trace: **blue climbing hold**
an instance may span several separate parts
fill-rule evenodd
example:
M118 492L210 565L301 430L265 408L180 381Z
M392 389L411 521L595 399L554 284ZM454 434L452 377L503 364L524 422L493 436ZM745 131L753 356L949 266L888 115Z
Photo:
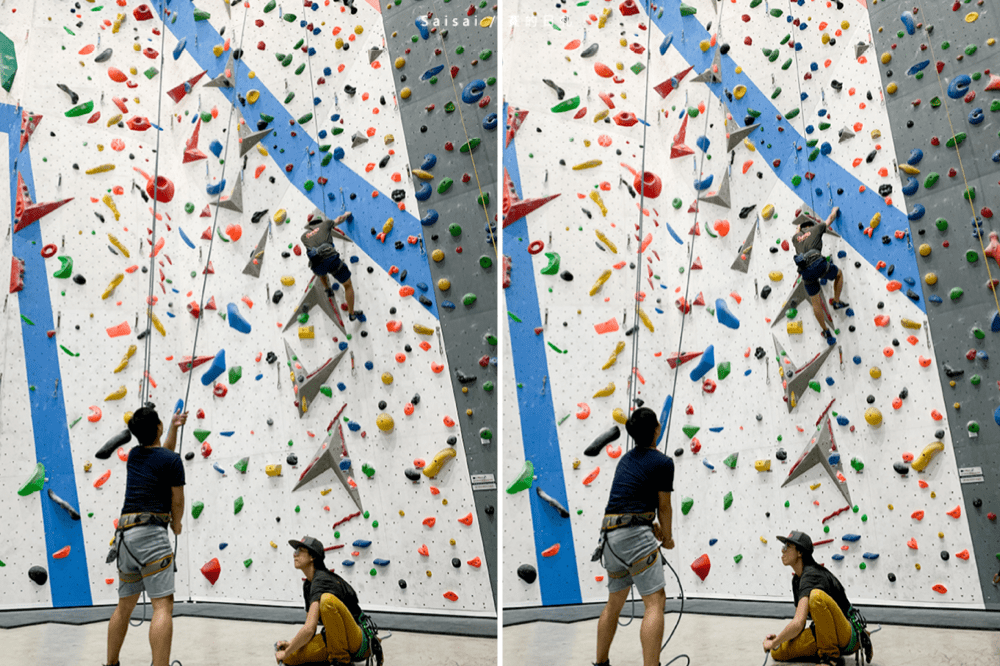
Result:
M173 53L173 57L175 61L179 59L183 52L186 45L186 38L180 40L174 48Z
M429 39L430 32L428 25L428 21L425 15L421 15L415 20L415 24L420 34L422 39L426 40Z
M712 546L714 546L718 541L718 539L716 538L711 538L709 541L709 545Z
M840 454L831 454L828 458L828 462L831 466L835 466L839 464L841 459Z
M915 286L915 280L913 277L907 276L909 277L905 277L903 281L909 286Z
M445 65L439 65L428 70L424 72L421 76L421 81L426 81L440 73L444 69Z
M429 288L427 284L422 282L416 284L416 288L425 293L427 292Z
M907 76L911 76L917 73L923 71L930 63L929 59L915 64L908 69L906 73Z
M183 241L187 245L194 250L195 246L193 243L185 233L179 226L178 230Z
M852 360L855 364L856 365L860 365L862 361L861 357L857 355L855 355Z
M486 116L483 121L482 125L485 130L490 131L495 130L497 126L498 120L497 114L495 112Z
M226 182L227 181L223 180L218 183L214 185L208 185L206 189L209 196L215 196L221 193L225 188Z
M347 387L345 383L343 382L337 382L337 387L339 391L345 391Z
M219 549L222 550L224 550L228 545L228 543L226 542L221 542L219 545Z
M924 217L925 211L925 207L921 204L915 204L913 208L907 215L909 221L915 221L920 219Z
M338 348L342 351L347 349L349 344L345 341L341 341L338 346Z
M947 91L948 96L953 99L958 99L963 97L971 84L972 80L970 76L965 73L954 78L949 84Z
M230 437L235 434L235 431L223 431L219 433L220 436L229 437Z
M435 154L426 154L420 168L423 170L429 170L433 168L436 164L437 158Z
M836 561L840 561L844 559L845 557L844 555L837 553L839 554L833 554L832 559Z
M973 125L977 125L982 123L985 119L984 112L982 108L976 108L969 114L968 118L968 122Z
M467 84L464 88L461 95L463 102L467 104L473 104L479 101L483 96L486 86L485 80L479 79L475 79Z
M900 18L903 23L907 33L911 36L915 34L916 27L916 23L913 15L911 11L907 11L902 14Z
M220 141L216 139L211 142L209 146L210 152L212 152L217 158L221 156L223 150L223 146Z
M702 460L703 465L710 470L714 471L715 469L714 465L713 464L709 463L707 458L706 458Z
M360 424L354 421L349 421L348 423L348 427L350 431L355 432L359 431L361 427Z
M425 201L430 198L433 191L433 189L429 183L423 182L420 186L415 192L415 198L419 201Z
M735 330L740 329L740 322L730 310L725 300L720 298L715 301L717 319L720 323L729 328Z
M227 316L230 327L242 333L247 334L251 333L251 326L239 311L235 303L230 302L227 306Z
M1000 332L1000 312L994 312L991 323L991 332Z
M672 407L672 395L668 395L661 410L659 421L661 428L660 434L655 445L659 446L664 436L666 429L662 427L668 421Z
M828 386L833 386L835 382L833 378L831 377L827 377L826 376L825 381Z
M390 560L378 558L373 560L373 564L383 567L387 566L390 564Z
M919 188L919 181L915 177L909 176L906 183L902 188L903 195L912 196L917 192Z
M351 469L352 464L350 459L344 458L339 463L339 467L341 471L347 471Z
M208 386L224 372L226 368L225 352L222 348L214 358L211 364L201 378L201 381L204 386Z
M707 152L710 144L708 137L703 135L696 138L696 144L703 152Z
M863 559L870 560L875 560L879 558L879 554L877 553L875 553L867 552L862 555Z
M922 160L923 156L923 151L919 149L913 149L910 154L909 158L906 160L908 165L915 166Z
M940 304L943 302L940 296L939 296L935 294L928 297L928 300L932 303L936 304Z
M861 539L861 535L857 534L845 534L842 538L843 541L852 542L856 542Z
M820 153L825 156L832 153L832 145L828 142L824 142L821 146Z
M840 259L846 258L847 254L845 250L839 250L837 256Z
M456 306L455 305L454 303L449 300L445 300L441 302L441 307L446 308L444 309L454 310Z
M333 159L336 161L341 161L345 157L346 153L343 147L338 146L334 149L333 154Z
M697 191L702 191L707 189L711 186L714 179L714 174L709 174L708 176L702 179L696 179L694 182L694 189Z
M663 40L659 47L659 52L661 56L665 54L672 43L673 39L673 33L671 32L666 35Z
M355 564L355 562L350 560L345 560L340 564L345 567L353 567Z
M683 245L683 242L677 233L672 228L669 223L666 223L667 228L668 232L675 241L679 244Z
M690 379L693 381L699 381L711 368L715 366L714 353L714 346L710 344L700 358L698 365L694 368L690 374Z
M849 422L848 418L842 415L838 415L836 418L838 425L842 426L846 426L850 423Z
M364 365L367 370L372 370L374 366L372 361L366 361Z
M370 546L372 542L371 540L366 540L358 539L353 542L351 546L358 548L366 548Z

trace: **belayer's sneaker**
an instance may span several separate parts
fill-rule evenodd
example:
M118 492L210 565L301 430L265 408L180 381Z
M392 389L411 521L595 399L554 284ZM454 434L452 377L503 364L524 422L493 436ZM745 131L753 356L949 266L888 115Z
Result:
M356 310L354 314L349 314L349 320L353 322L356 320L362 323L366 322L366 318L364 314L361 310Z

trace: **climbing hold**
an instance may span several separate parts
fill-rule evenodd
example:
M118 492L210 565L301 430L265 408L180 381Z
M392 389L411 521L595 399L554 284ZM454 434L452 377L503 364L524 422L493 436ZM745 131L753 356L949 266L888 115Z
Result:
M221 566L218 558L214 558L201 567L201 572L213 587L217 581L221 572Z
M534 566L527 564L521 564L517 570L517 576L527 584L532 584L537 578L537 571Z
M709 573L711 566L710 560L708 554L703 554L693 561L690 567L703 582Z
M48 579L48 572L43 566L33 566L29 569L28 574L29 578L35 583L40 586L46 583Z
M37 491L40 491L44 484L45 480L45 466L41 463L37 463L34 470L31 475L18 491L18 495L23 496L27 496Z
M434 457L430 464L426 465L423 470L423 474L429 478L435 478L447 461L457 456L457 452L455 448L449 447L438 452Z

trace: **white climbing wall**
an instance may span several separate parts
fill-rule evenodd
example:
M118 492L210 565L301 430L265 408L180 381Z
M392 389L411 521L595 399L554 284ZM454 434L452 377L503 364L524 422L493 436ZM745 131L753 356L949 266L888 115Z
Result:
M612 425L614 408L627 410L637 269L641 304L656 331L639 324L637 396L658 413L673 394L667 453L678 450L673 501L675 550L667 553L690 597L787 600L789 591L776 536L797 528L832 543L816 547L817 559L837 574L856 603L983 608L967 520L945 514L963 502L945 420L935 421L932 412L947 413L923 312L900 292L887 291L888 277L845 241L829 237L823 247L846 273L845 298L854 315L836 311L837 347L815 376L821 391L806 390L790 414L783 397L772 334L799 367L827 348L808 303L797 311L804 333L789 333L786 318L771 326L792 290L795 272L790 243L796 209L806 204L828 212L833 194L825 181L791 187L778 179L759 151L738 143L732 160L726 150L725 108L693 70L665 100L650 89L689 67L674 45L661 57L664 34L644 13L623 17L618 2L566 8L548 17L524 1L505 5L505 102L529 113L515 136L522 199L562 195L527 216L528 236L505 233L505 254L514 256L513 282L533 271L546 344L547 386L525 386L508 391L551 391L571 526L582 602L606 599L602 568L589 561L617 463L605 450L591 460L582 451ZM770 3L809 24L803 32L767 14L765 6L698 0L694 18L730 47L729 56L744 69L737 80L723 78L722 87L755 86L769 97L776 86L784 90L773 104L788 112L805 92L801 116L788 121L803 137L833 144L830 157L869 190L891 184L901 211L902 199L875 60L855 59L855 43L871 41L866 9L848 2L840 12L824 3ZM529 500L552 512L530 489L507 502L505 537L516 529L520 552L504 557L505 606L547 604L540 580L529 585L515 575L519 564L534 564L550 541L529 539ZM822 520L848 503L819 465L781 489L781 483L815 431L817 420L830 401L836 438L854 511ZM662 178L662 194L644 201L643 233L652 239L635 267L641 199L627 189L642 164L645 144L645 170ZM717 384L712 394L689 378L699 358L671 370L665 359L674 352L701 352L713 344L716 365L704 376ZM943 430L945 448L922 473L896 474L893 463L918 454ZM702 198L717 191L730 166L730 207L703 202L691 213L696 181L714 175ZM504 437L507 484L531 455L533 441ZM747 274L730 268L750 230L759 219ZM520 412L516 398L505 398L505 434L534 418ZM686 140L694 154L670 160L672 141L689 109ZM560 113L549 110L561 101L543 77L580 99L578 108ZM803 47L797 53L786 44L772 65L760 48L775 48L790 29ZM737 331L724 326L712 315L720 298L741 323ZM648 44L653 52L649 68L634 74L630 67L647 59L628 47ZM712 569L703 582L688 566L706 552ZM880 429L865 423L869 395L884 419ZM540 274L549 263L545 253L557 253L565 276ZM648 120L627 128L610 119L623 111ZM701 452L693 454L683 426L697 426ZM676 1L664 11L674 12L674 42L684 39ZM868 224L875 211L844 218L838 225ZM694 301L701 293L705 301L683 317L676 301ZM601 369L620 340L627 344L614 367ZM615 319L620 328L614 333L598 334L594 325ZM612 276L594 297L588 293L605 268ZM808 170L811 147L801 144L799 173ZM530 241L543 241L545 248L528 261L525 249ZM535 485L552 494L545 471L537 468ZM837 130L852 127L856 137L839 143ZM755 460L771 460L771 472L755 472ZM891 403L905 386L909 395L896 410ZM732 373L720 380L717 366L729 361ZM616 79L600 77L597 62L609 67ZM594 233L599 230L617 247L616 255ZM685 496L695 500L689 515L680 513ZM612 382L616 390L608 397L593 396ZM599 44L597 55L582 59L582 50ZM918 331L902 327L904 317L922 325ZM731 454L739 454L734 470L722 463ZM731 490L734 504L724 511L722 498ZM860 474L849 465L853 457L865 462ZM841 93L832 93L831 78L844 83ZM583 480L599 466L597 479L585 486ZM888 327L874 324L878 315L889 317ZM760 116L758 123L774 126L775 118ZM677 594L669 570L667 594ZM789 139L786 162L797 154ZM771 219L762 217L766 205L774 205ZM609 92L613 110L598 96ZM573 169L595 159L597 167ZM591 199L597 193L608 214ZM745 124L737 116L729 131ZM955 556L969 548L968 561ZM610 12L601 29L600 12ZM594 116L607 110L608 122Z
M3 31L15 40L20 65L11 94L0 90L0 104L17 105L44 117L29 143L37 201L74 200L38 221L44 243L54 243L87 284L52 277L60 261L46 260L46 275L27 273L25 280L45 280L57 325L54 342L79 356L57 351L66 414L50 414L68 424L84 541L86 561L93 604L116 603L117 571L103 562L124 495L126 464L115 455L103 462L93 454L124 426L123 415L139 406L145 343L135 337L145 326L153 203L140 198L145 181L132 167L155 173L157 129L137 132L107 122L119 112L111 98L125 97L124 121L143 115L155 124L161 100L159 169L177 188L172 202L158 204L156 236L165 242L155 261L153 308L166 333L151 332L149 396L164 420L188 386L178 364L194 347L197 322L187 305L199 302L210 248L212 268L204 295L219 309L203 310L195 355L212 356L225 349L227 371L216 380L227 392L220 398L199 380L209 365L194 369L183 446L187 478L184 532L178 543L177 599L301 606L301 586L287 541L312 534L330 548L326 562L356 588L364 608L468 616L495 616L479 527L457 521L475 510L459 429L443 423L457 417L448 364L439 333L419 336L413 325L437 329L436 317L414 299L400 296L400 283L355 244L338 240L338 249L352 270L358 306L369 317L365 325L345 321L347 338L317 309L305 325L315 327L315 339L299 339L299 323L285 328L311 275L298 239L314 206L299 189L305 177L285 174L286 163L300 170L310 156L282 152L280 139L301 127L270 125L275 132L247 154L245 171L235 136L238 118L224 94L206 86L208 74L177 104L165 92L201 72L192 37L178 59L171 56L179 38L167 30L163 70L149 80L142 71L161 62L142 55L146 47L161 51L158 18L138 23L131 14L139 3L52 14L36 5L10 2L1 8ZM380 14L371 5L358 2L355 16L330 2L296 11L323 31L309 37L315 56L292 49L307 31L259 3L228 8L222 2L201 4L212 16L198 27L200 40L225 26L223 38L244 49L242 64L280 101L295 92L286 109L295 119L315 110L317 119L304 127L316 142L345 147L344 164L369 182L356 196L357 210L374 195L406 190L401 210L415 201L386 55L369 64L369 48L385 43ZM0 536L0 607L50 606L49 588L29 582L26 569L47 559L40 509L45 491L22 498L15 494L36 464L17 295L11 295L4 314L5 340L2 393L2 508L13 529ZM365 513L334 529L331 525L358 510L332 470L293 493L292 488L318 449L332 420L345 405L340 421ZM347 352L326 383L333 397L320 394L300 420L283 346L287 341L309 373L346 346ZM211 200L205 188L226 178L225 197L242 175L242 212L220 210L214 243L201 235L215 220L199 215ZM404 471L450 447L451 436L459 453L434 479L407 480ZM63 116L72 104L57 82L94 103L94 111L74 119ZM197 146L208 159L184 164L182 159L199 113L204 115ZM268 240L259 279L241 272L265 231ZM330 181L329 217L351 209L342 183ZM233 302L253 330L239 334L222 316ZM222 573L213 586L198 570L217 557ZM379 413L392 415L396 428L389 434L375 426ZM131 343L139 347L125 371L113 373ZM362 235L385 220L359 219L352 230ZM212 453L205 458L194 430L207 430ZM108 78L111 66L125 72L135 89ZM105 329L126 322L131 335L111 339ZM249 102L240 108L253 131L259 115ZM125 279L106 300L101 295L119 272ZM108 234L114 234L132 256L110 249ZM287 70L275 59L275 52L295 54ZM370 139L353 151L350 137L359 131ZM94 63L95 56L107 47L115 50L108 62ZM4 150L0 173L6 184L12 180ZM183 17L192 4L174 1L170 8ZM104 401L121 385L128 391L122 400ZM86 176L85 171L107 163L115 170ZM403 412L416 393L421 397L411 417ZM9 207L13 186L0 193L0 204ZM101 408L101 420L89 422L90 405ZM282 465L281 476L268 477L266 465ZM206 507L197 520L190 513L196 500ZM101 489L93 483L109 469L112 476ZM118 10L127 16L116 33L112 28ZM120 219L101 200L110 193ZM230 383L228 370L242 368L240 380ZM336 40L350 36L350 49L336 48ZM233 464L249 456L246 475ZM376 164L390 151L395 152L384 169ZM403 323L399 333L386 329L391 320ZM244 508L234 516L234 502L242 496ZM270 299L279 288L285 294L277 305ZM358 90L352 98L343 92L348 83ZM216 140L222 149L218 158L209 148ZM362 472L362 464L375 468L371 479ZM181 228L195 247L184 244Z

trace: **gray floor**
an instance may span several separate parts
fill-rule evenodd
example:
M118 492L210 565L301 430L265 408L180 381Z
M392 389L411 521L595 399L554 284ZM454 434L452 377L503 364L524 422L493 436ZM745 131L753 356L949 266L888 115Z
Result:
M276 640L290 640L301 625L279 623L251 622L193 617L175 617L171 660L178 660L185 666L274 666L273 645ZM50 623L0 630L0 641L5 645L9 659L0 657L0 663L46 666L87 666L104 664L106 659L107 622L99 622L78 626ZM384 644L385 666L494 666L497 662L497 640L490 638L478 638L394 631ZM130 628L121 655L121 666L144 666L151 662L147 625Z
M872 635L875 652L872 666L997 666L1000 662L1000 632L883 625L882 630ZM665 664L679 653L687 653L695 666L760 666L765 659L761 643L768 633L778 633L787 622L782 619L731 617L685 613L675 635L662 654L661 663ZM544 664L589 665L595 660L596 619L570 623L535 622L514 626L505 626L503 630L503 661L504 665ZM635 666L642 663L639 630L640 617L627 626L618 628L609 659L613 666ZM676 615L667 615L665 626L668 635L676 620ZM688 662L681 659L673 663L683 666ZM855 664L852 656L847 663Z

